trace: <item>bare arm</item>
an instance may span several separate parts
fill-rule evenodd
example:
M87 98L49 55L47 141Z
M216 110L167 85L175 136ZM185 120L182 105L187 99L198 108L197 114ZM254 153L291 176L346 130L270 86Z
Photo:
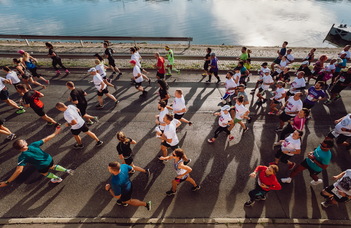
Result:
M15 171L14 172L8 180L3 182L0 182L0 187L5 187L10 183L16 179L22 172L24 168L24 166L17 166Z
M44 143L48 142L49 141L54 138L54 137L60 133L61 129L62 128L55 128L55 132L54 133L50 135L45 138L42 139Z

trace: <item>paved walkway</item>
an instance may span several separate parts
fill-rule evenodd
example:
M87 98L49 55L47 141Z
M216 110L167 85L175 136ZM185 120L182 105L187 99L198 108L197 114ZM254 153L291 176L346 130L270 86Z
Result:
M42 148L53 156L56 163L77 170L74 176L63 175L64 181L59 184L52 184L31 167L27 167L18 179L9 187L0 189L0 217L5 218L134 218L281 218L350 220L350 204L345 204L325 210L319 205L323 198L318 194L324 186L309 186L310 178L307 171L297 177L292 184L284 185L282 191L270 192L266 202L258 202L251 208L244 208L243 204L248 198L247 192L254 187L255 181L247 176L258 164L268 164L274 157L272 145L277 137L274 131L277 125L278 118L267 115L266 104L261 107L250 105L253 123L249 124L250 130L243 135L239 125L232 129L236 139L231 142L226 142L225 136L221 135L215 144L209 145L206 141L213 133L217 125L217 119L211 115L220 108L220 96L224 91L223 87L204 83L200 74L189 74L183 72L168 79L171 95L177 87L183 89L189 111L184 117L194 122L193 126L181 126L181 130L178 134L181 146L192 160L190 165L193 169L192 176L203 188L197 192L191 192L191 184L185 183L180 186L176 195L170 198L165 195L175 174L171 163L160 164L155 157L159 154L159 140L153 136L154 117L157 113L157 95L152 94L158 90L155 82L147 88L149 94L147 99L140 99L139 95L129 82L131 73L124 73L120 80L114 81L118 90L110 89L122 102L114 109L111 101L106 100L106 107L102 110L95 110L96 98L95 89L85 71L74 71L68 76L52 77L51 83L48 89L41 91L46 95L43 99L48 115L63 123L63 115L53 107L57 101L67 101L69 93L66 89L65 82L71 80L88 92L88 113L99 116L100 121L90 128L106 143L100 148L94 148L95 143L88 137L83 137L85 148L81 150L73 150L74 140L67 128L63 128L62 133ZM152 173L149 179L141 173L134 174L132 178L134 186L134 198L153 201L153 209L149 212L144 208L115 206L115 200L102 188L110 176L107 170L108 162L117 160L115 133L121 130L138 142L134 147L135 165L150 168ZM350 90L345 90L339 103L328 106L319 104L314 108L303 139L302 154L292 159L297 162L302 161L305 155L320 143L323 138L333 126L333 120L341 117L350 112L351 96ZM15 132L19 138L25 138L29 143L38 140L53 132L54 128L45 124L30 108L23 115L16 115L11 107L1 102L0 107L0 117L7 120L5 125ZM321 173L325 186L332 183L331 176L351 167L350 151L342 147L335 147L333 151L332 163L326 172ZM4 180L12 174L16 165L18 153L11 148L11 143L3 141L0 145L0 179ZM289 173L285 165L280 165L281 170L277 177L284 177ZM20 99L11 86L10 93L15 100ZM49 77L55 75L51 72L42 72ZM253 87L250 83L247 93Z

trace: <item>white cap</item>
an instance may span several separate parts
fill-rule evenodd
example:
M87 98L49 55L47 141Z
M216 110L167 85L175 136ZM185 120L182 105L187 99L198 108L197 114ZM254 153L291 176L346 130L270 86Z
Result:
M221 111L225 111L225 110L229 111L230 110L230 106L228 105L226 105L222 107L221 110Z
M305 60L307 61L304 61L300 64L303 65L308 65L309 63L309 61Z
M89 73L91 72L95 72L98 71L94 68L90 68L88 71Z
M272 71L268 68L265 68L263 71L263 73L270 73Z

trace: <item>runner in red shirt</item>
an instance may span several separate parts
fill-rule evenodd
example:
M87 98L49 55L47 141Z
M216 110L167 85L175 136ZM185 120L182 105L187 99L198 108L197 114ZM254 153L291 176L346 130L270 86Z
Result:
M157 73L156 75L157 79L164 79L165 73L166 73L165 66L165 61L163 57L157 52L156 54L155 52L155 58L157 59L157 63L154 65L157 69Z

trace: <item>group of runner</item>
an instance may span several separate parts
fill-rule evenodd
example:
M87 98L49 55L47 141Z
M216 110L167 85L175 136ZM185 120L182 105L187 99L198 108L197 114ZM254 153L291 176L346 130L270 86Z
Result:
M257 96L256 106L260 106L270 100L266 114L279 116L279 126L275 131L280 134L280 140L274 144L279 147L269 166L258 166L249 176L258 179L255 189L250 192L250 199L244 206L252 206L256 200L265 200L269 190L280 190L281 186L276 177L279 162L286 163L291 171L289 177L280 179L284 183L290 183L299 172L308 169L312 178L312 185L323 183L317 175L328 167L331 157L330 149L334 146L333 139L340 145L349 146L348 140L351 136L351 113L335 121L336 125L334 130L330 132L319 146L308 154L307 158L299 165L291 161L293 155L301 153L301 138L304 133L303 129L311 110L317 102L327 99L323 104L327 105L338 100L342 90L351 85L351 67L344 71L350 58L350 45L346 46L328 65L325 64L328 58L324 55L315 63L312 72L308 66L314 61L314 48L310 52L296 72L296 76L292 82L289 75L290 65L294 60L291 49L287 49L288 42L284 42L281 49L277 51L278 56L268 69L268 63L262 63L258 73L260 77L251 93ZM16 109L18 114L25 113L25 107L29 107L50 125L55 125L54 133L39 141L29 144L23 139L16 140L12 146L22 153L18 159L18 165L12 176L5 181L0 183L0 187L5 187L17 178L27 163L34 165L39 172L56 184L63 180L48 170L53 170L65 172L73 175L74 171L54 164L52 157L39 148L60 133L60 124L46 114L43 102L39 99L45 95L33 89L29 83L45 87L36 80L40 79L49 84L47 80L37 73L36 60L27 52L20 50L21 58L14 60L16 72L7 67L2 68L6 74L6 79L0 77L1 99ZM172 182L172 188L165 193L170 196L175 194L179 182L188 181L193 185L192 192L201 188L189 174L193 170L188 165L191 161L180 147L177 135L177 129L183 121L191 127L192 122L183 117L187 110L182 90L176 89L172 105L167 105L170 97L165 76L170 75L172 71L181 72L174 65L174 52L166 45L168 65L159 53L155 53L157 71L156 75L160 98L158 104L159 113L156 117L156 137L160 139L162 155L158 157L161 163L172 159L177 175ZM218 126L213 137L208 139L208 143L214 143L222 131L226 133L230 142L234 137L230 132L236 123L240 124L245 134L249 129L244 122L251 123L250 110L246 107L249 102L245 89L251 75L250 70L251 66L250 51L243 46L237 67L227 73L225 83L225 93L221 99L224 105L219 112L213 114L218 117ZM128 137L122 132L117 132L116 137L119 142L116 149L123 164L112 162L108 164L108 169L112 176L111 182L104 187L117 199L117 205L125 205L144 206L151 211L151 202L144 202L131 198L133 188L128 174L138 171L150 176L150 170L134 165L131 144L136 144L136 141ZM62 112L76 142L73 147L78 150L84 147L79 135L82 131L96 141L96 147L100 146L104 143L87 127L98 121L97 117L86 113L88 103L85 98L86 93L69 80L66 85L70 92L70 105L59 102L54 106ZM104 58L108 59L108 66L118 78L123 74L116 66L110 42L106 41L103 44L105 50L103 55L95 54L96 66L88 70L97 91L98 99L97 110L104 107L103 94L113 100L115 106L120 102L107 90L108 85L114 87L106 73ZM327 200L321 203L325 207L351 199L351 170L347 170L334 177L339 180L333 185L326 188L321 193ZM133 68L132 82L144 98L148 93L142 85L144 79L151 82L147 71L141 67L141 57L136 47L130 48L131 58L130 63ZM211 49L207 47L207 53L204 59L204 76L209 76L208 84L213 74L217 79L217 83L221 82L218 72L218 59ZM46 43L53 66L57 74L62 73L58 70L57 65L64 69L66 74L70 73L54 50L52 44ZM13 84L16 90L22 97L20 106L10 98L4 83ZM0 122L0 133L5 134L9 140L14 140L17 136ZM306 90L306 78L316 80L316 84ZM288 92L283 88L287 85L291 85ZM172 154L168 157L168 149L172 149ZM326 84L331 80L330 86ZM272 89L272 94L267 93Z

